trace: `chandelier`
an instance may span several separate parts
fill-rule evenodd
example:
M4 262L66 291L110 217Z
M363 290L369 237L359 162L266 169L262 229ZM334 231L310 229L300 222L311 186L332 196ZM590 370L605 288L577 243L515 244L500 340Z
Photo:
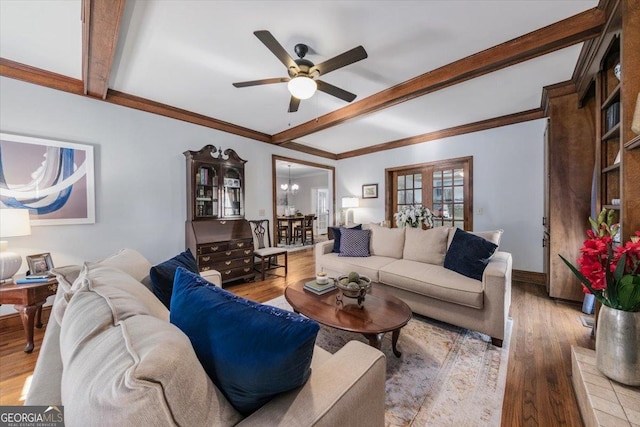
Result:
M299 187L299 185L294 183L293 185L291 182L291 166L289 163L288 168L289 168L288 173L288 183L282 184L280 186L281 189L286 192L290 192L294 194L298 191Z

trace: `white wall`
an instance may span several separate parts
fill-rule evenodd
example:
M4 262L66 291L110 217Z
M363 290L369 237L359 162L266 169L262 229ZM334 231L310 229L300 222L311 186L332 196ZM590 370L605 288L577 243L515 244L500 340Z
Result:
M543 136L546 120L534 121L468 134L339 161L336 171L336 184L337 200L344 196L356 195L361 198L361 185L377 183L379 197L375 199L361 199L359 208L355 209L355 222L379 222L384 219L385 168L408 165L466 156L473 156L473 181L474 229L478 231L501 228L505 230L501 242L501 250L512 252L514 269L537 272L543 272L543 260L541 219L543 214Z

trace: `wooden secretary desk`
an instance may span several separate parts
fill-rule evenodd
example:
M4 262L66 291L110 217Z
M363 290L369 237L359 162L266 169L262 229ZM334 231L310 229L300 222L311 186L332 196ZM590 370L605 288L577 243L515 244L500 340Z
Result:
M234 280L254 278L253 240L249 223L244 217L244 167L246 160L241 159L233 149L223 151L211 145L207 145L198 151L185 151L187 180L187 219L185 225L186 247L190 249L195 257L200 271L215 269L221 273L223 285Z

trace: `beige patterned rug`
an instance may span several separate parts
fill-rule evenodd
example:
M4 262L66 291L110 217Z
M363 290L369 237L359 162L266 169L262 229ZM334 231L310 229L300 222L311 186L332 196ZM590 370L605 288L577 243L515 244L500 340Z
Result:
M381 349L387 357L386 405L386 426L457 426L500 426L512 323L508 322L508 332L502 348L494 347L487 335L453 326L414 314L409 323L402 329L397 346L403 355L398 359L391 350L391 333L384 337ZM319 346L333 353L351 339L368 342L363 336L322 326L316 342ZM292 310L283 296L266 303L285 309Z

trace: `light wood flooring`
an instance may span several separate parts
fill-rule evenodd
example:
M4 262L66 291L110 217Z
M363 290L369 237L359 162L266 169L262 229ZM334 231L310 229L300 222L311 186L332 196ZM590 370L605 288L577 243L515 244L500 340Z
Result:
M514 322L511 340L506 387L501 426L583 426L571 383L571 370L570 347L574 345L594 349L594 343L590 336L590 329L583 326L580 320L580 305L550 299L542 286L518 282L513 282L511 316ZM18 316L9 315L0 319L0 405L23 405L23 388L34 368L44 333L36 328L35 340L36 348L32 354L23 354L24 338ZM264 281L239 284L225 288L235 293L257 301L263 302L282 295L287 282L292 282L314 275L314 259L312 250L289 254L289 274L287 278L270 276ZM281 269L273 272L280 275Z

